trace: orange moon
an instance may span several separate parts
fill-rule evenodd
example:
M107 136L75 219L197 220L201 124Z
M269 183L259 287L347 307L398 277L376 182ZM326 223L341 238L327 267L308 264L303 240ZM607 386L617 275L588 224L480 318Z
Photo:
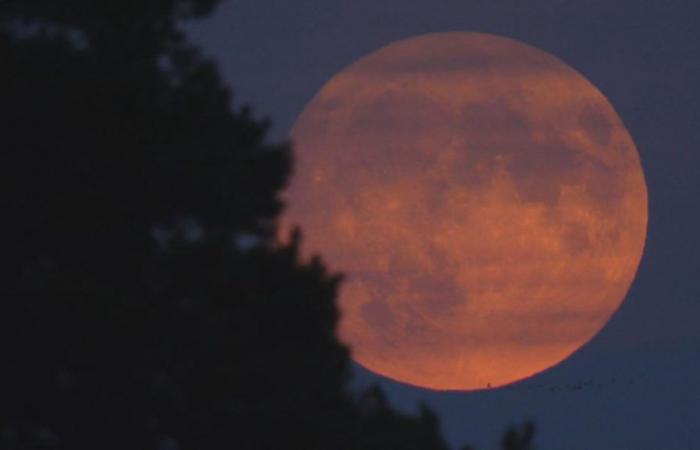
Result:
M590 340L620 306L636 273L645 242L647 222L647 189L638 153L623 122L603 94L584 77L556 57L518 41L486 34L454 32L425 35L392 43L351 64L327 82L305 108L290 133L296 150L295 172L285 197L288 207L279 228L283 233L298 224L304 232L303 255L319 254L331 269L347 274L341 289L339 337L350 347L354 360L369 370L398 381L436 390L471 390L502 386L526 378L557 364Z

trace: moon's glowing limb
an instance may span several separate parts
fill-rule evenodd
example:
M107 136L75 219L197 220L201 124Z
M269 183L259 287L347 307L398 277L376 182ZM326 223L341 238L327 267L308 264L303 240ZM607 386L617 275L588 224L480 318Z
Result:
M469 390L512 383L557 364L593 337L622 303L642 256L647 224L647 190L637 151L622 121L604 96L585 78L552 55L510 39L477 33L439 33L399 41L368 55L333 77L306 107L292 130L297 158L295 175L287 194L288 206L282 229L298 223L305 232L304 254L320 254L332 269L348 274L340 295L341 318L340 336L351 348L354 359L366 368L396 380L428 388Z

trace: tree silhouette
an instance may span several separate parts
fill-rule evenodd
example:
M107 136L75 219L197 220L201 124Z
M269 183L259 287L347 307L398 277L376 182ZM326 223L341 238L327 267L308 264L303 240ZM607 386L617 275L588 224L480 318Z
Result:
M278 196L291 170L290 146L266 144L267 122L254 119L248 109L231 110L231 98L212 63L202 59L177 28L179 21L209 12L214 1L178 0L110 2L26 0L4 2L0 14L0 51L4 68L0 74L5 162L2 166L3 256L0 350L3 360L0 383L0 448L105 449L332 448L337 449L444 448L434 416L425 410L418 419L397 414L375 395L357 399L345 391L349 352L333 336L337 317L335 298L340 276L328 274L318 259L303 265L298 258L299 233L286 248L273 245L274 221L282 206Z
M508 429L502 439L502 448L505 450L533 450L533 446L532 442L536 428L532 422L527 422L521 427L520 431L517 427L512 426Z
M215 65L202 58L177 27L181 21L207 14L216 0L172 0L109 2L86 0L4 0L0 10L0 91L4 161L0 169L5 186L0 195L3 211L0 322L0 448L15 449L354 449L445 449L435 416L424 407L417 418L392 411L378 389L358 397L346 391L349 353L334 337L338 315L334 299L342 277L328 273L319 259L302 264L298 252L300 234L296 232L287 246L274 245L275 220L283 205L278 197L291 171L291 146L266 143L267 121L255 119L248 108L231 109L232 97L221 81Z

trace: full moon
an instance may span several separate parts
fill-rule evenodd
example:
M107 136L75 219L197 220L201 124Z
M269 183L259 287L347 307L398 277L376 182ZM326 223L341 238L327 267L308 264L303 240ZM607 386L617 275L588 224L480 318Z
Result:
M471 390L502 386L529 377L561 362L596 335L622 303L634 277L643 251L647 224L647 190L638 152L626 127L605 96L583 76L557 58L534 47L507 38L477 33L450 32L425 35L392 43L356 61L329 80L304 109L291 131L296 156L294 176L284 198L288 206L279 228L283 234L296 224L304 231L303 255L320 255L329 268L347 275L339 294L340 321L338 333L357 363L373 372L404 383L439 390Z

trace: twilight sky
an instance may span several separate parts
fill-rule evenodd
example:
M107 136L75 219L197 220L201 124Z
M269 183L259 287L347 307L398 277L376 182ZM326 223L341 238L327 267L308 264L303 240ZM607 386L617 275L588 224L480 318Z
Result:
M646 247L638 275L621 309L596 338L562 364L538 376L502 389L472 393L436 393L384 380L358 369L357 384L380 381L396 406L413 411L418 401L425 401L440 415L446 437L455 445L470 441L481 449L494 448L506 424L532 418L538 426L537 449L666 450L698 448L700 440L694 429L699 419L700 386L694 381L700 378L700 280L695 271L700 247L698 199L700 194L698 125L700 121L700 29L697 25L700 3L684 0L655 1L641 0L354 0L228 0L213 17L191 29L192 35L219 63L226 81L233 87L236 102L249 102L259 115L269 116L274 122L273 139L284 138L307 102L329 78L357 59L393 41L421 34L444 31L478 31L506 36L530 44L561 58L597 86L614 106L637 144L649 191L649 227Z

